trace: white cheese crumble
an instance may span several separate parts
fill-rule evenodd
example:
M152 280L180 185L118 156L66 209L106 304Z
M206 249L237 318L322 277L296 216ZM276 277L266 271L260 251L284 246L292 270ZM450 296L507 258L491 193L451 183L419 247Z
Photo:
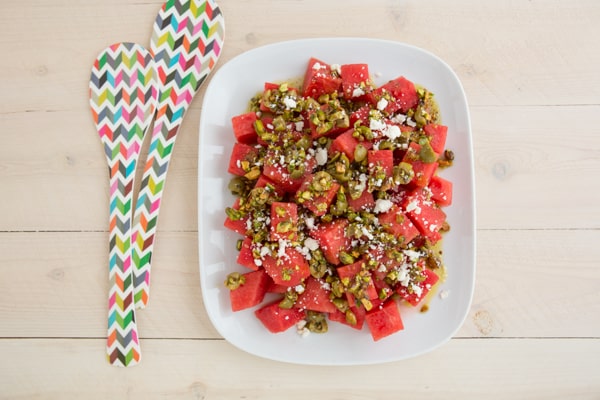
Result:
M290 243L282 239L279 239L278 244L278 254L277 254L279 258L287 257L286 250L289 244Z
M297 121L299 122L295 122L295 127L296 131L302 131L304 128L304 121Z
M420 252L408 249L409 250L404 250L404 254L412 261L416 261L421 257L421 253Z
M420 286L416 285L412 285L412 289L415 294L419 297L421 297L423 289Z
M304 286L300 285L298 285L294 287L294 290L299 294L303 293L305 290Z
M364 90L362 88L358 87L354 89L352 93L352 97L359 97L365 94Z
M448 297L450 293L448 289L443 289L439 294L439 296L442 300L448 298Z
M395 125L391 125L387 127L388 128L384 131L384 135L389 138L393 140L398 139L401 135L401 131L399 127Z
M341 75L341 68L340 64L332 64L331 63L330 68L332 72L336 72Z
M369 128L372 130L382 131L386 129L387 125L383 121L376 119L371 119L370 121Z
M381 111L385 110L388 104L388 102L385 98L381 98L377 103L377 109Z
M316 159L319 166L322 166L326 164L327 162L328 157L327 150L323 148L318 148L316 152Z
M390 200L384 199L377 199L375 203L375 206L373 212L376 213L383 213L389 211L393 204Z
M295 108L297 106L297 102L295 100L288 96L287 96L283 98L283 102L286 107L286 108L291 109Z
M311 238L306 238L304 242L304 246L310 250L313 251L317 250L319 248L319 244L315 239Z
M315 228L314 222L314 218L312 217L307 217L305 220L306 226L311 230Z
M315 62L312 67L312 69L317 70L324 68L324 66L322 66L319 62Z
M408 212L415 211L415 214L419 214L421 213L421 209L418 205L416 200L413 200L407 205L406 210Z

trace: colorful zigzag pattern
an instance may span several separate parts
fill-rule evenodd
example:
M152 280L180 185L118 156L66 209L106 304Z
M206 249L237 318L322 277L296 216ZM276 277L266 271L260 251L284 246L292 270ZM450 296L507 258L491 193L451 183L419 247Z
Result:
M134 182L136 163L145 133L152 119L156 107L158 92L155 85L154 62L151 53L139 45L131 43L117 43L104 50L98 57L93 65L89 87L91 108L94 121L102 142L109 167L110 186L109 259L109 287L107 353L110 364L124 366L134 365L140 361L141 354L135 316L134 292L131 253L131 223Z
M169 163L179 128L185 113L198 89L218 60L223 43L224 29L224 21L220 9L213 0L169 0L161 9L155 21L151 45L158 80L159 96L153 132L134 216L132 254L134 266L135 306L143 309L148 303L151 261L160 205Z

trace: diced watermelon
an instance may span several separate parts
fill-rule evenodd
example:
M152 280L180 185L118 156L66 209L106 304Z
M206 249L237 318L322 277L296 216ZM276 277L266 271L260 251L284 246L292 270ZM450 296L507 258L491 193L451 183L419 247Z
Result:
M235 116L232 119L232 125L234 134L238 142L242 143L251 144L257 141L258 136L254 128L254 123L257 119L256 112L250 112Z
M311 276L306 279L306 284L303 292L298 297L298 298L294 306L303 309L320 312L329 313L335 312L337 309L330 299L330 290L326 288L323 281L316 279Z
M404 157L403 161L411 164L415 175L413 179L410 183L418 187L424 187L428 185L431 178L434 174L438 166L438 162L426 163L419 159L419 155L421 147L418 143L410 142L409 148Z
M290 247L285 249L285 254L265 255L263 262L263 267L276 284L291 287L299 284L310 275L310 269L308 264L301 253L300 253L294 248Z
M423 273L424 273L426 277L424 281L415 283L418 288L417 290L410 291L405 287L400 285L397 291L401 298L413 306L417 306L426 296L435 284L439 281L439 277L434 271L427 269L423 269Z
M363 307L350 307L350 309L353 313L356 319L356 324L351 324L347 322L345 313L338 310L334 312L328 314L328 318L332 321L341 323L351 327L360 331L363 327L365 319L366 311Z
M348 278L351 282L355 280L357 276L363 269L365 262L364 260L359 260L352 264L345 265L337 268L338 276L343 280ZM376 299L378 295L377 291L373 282L373 280L369 272L366 276L369 281L365 293L367 298L370 300ZM346 294L350 306L356 305L354 295L348 292ZM357 279L364 279L361 277Z
M330 222L322 223L316 228L310 231L309 235L318 242L326 260L332 264L337 265L340 263L339 255L340 251L346 251L350 244L350 240L346 234L346 228L350 222L346 219L336 219Z
M391 114L399 110L405 114L408 110L416 107L418 103L418 95L415 87L413 83L404 77L399 77L386 83L373 91L371 97L371 103L376 106L386 92L393 97L388 101L384 110L388 113Z
M369 125L369 118L371 107L370 105L366 104L350 114L349 118L350 124L350 126L354 126L354 125L358 120L362 121L362 125L367 126Z
M369 150L367 154L367 159L369 172L372 174L376 171L377 167L381 167L385 173L387 177L391 177L393 173L393 150Z
M404 329L403 323L401 317L398 306L393 299L388 299L387 301L367 313L365 319L374 341L377 341L392 334Z
M235 142L233 148L228 168L228 172L235 175L242 176L249 171L244 169L244 165L248 163L248 167L252 167L258 158L258 150L253 146L247 144Z
M297 241L297 233L298 217L297 206L295 203L287 202L274 202L271 204L270 223L270 240L273 241L284 240Z
M269 152L265 157L265 163L263 167L263 174L272 181L275 187L280 191L289 193L296 192L302 183L304 179L303 177L297 178L292 178L290 173L287 169L287 167L281 165L279 156L273 152ZM310 158L305 161L305 169L306 173L311 173L316 164L315 158Z
M257 270L258 266L256 265L252 250L253 250L253 242L252 238L247 237L243 240L241 248L236 261L240 265L253 270Z
M269 283L269 276L261 269L243 274L245 282L235 289L229 291L232 311L238 311L255 306L262 302L266 293Z
M275 293L282 294L290 290L290 287L277 284L269 277L270 279L269 285L267 289L268 294L269 293Z
M401 208L394 204L387 212L383 213L378 216L379 221L386 231L392 233L395 237L404 237L404 243L407 244L415 238L419 233L419 231L409 218L404 214Z
M430 139L430 144L435 153L440 154L444 151L447 135L448 127L443 125L435 124L428 124L423 127L426 134Z
M309 189L314 179L314 175L311 174L306 176L302 184L296 193L296 201L311 211L317 216L321 216L327 213L329 207L340 188L340 186L337 182L333 182L329 190L309 200L302 198L302 193Z
M285 309L279 307L280 300L278 300L262 307L255 311L256 316L271 333L279 333L285 331L305 318L305 312L297 308Z
M447 206L451 205L452 201L452 191L453 187L452 182L441 177L435 174L431 179L429 184L429 188L431 191L431 199L435 201L438 205L443 206Z
M349 129L339 135L333 140L329 149L330 157L332 157L337 152L341 152L345 154L352 163L354 160L354 155L356 146L360 143L368 150L372 148L373 144L369 141L360 141L353 137L354 129Z
M429 198L426 189L417 189L405 198L403 205L405 212L423 236L429 239L432 243L436 243L441 237L439 231L446 219L446 213L440 208Z
M338 91L341 85L342 79L333 75L330 65L322 61L312 57L309 62L305 73L303 87L303 95L317 99L322 95Z
M227 228L242 235L246 235L247 229L247 225L246 227L249 216L245 216L238 220L233 220L228 217L225 218L224 225ZM240 200L241 199L237 198L234 203L232 207L233 209L238 210L240 206Z
M361 196L356 199L352 199L350 196L347 196L348 207L356 212L360 211L371 210L375 205L375 200L373 194L367 190L363 190Z
M366 97L364 96L372 90L370 83L369 69L367 64L345 64L340 67L340 73L342 80L342 90L343 96L347 99L357 100Z

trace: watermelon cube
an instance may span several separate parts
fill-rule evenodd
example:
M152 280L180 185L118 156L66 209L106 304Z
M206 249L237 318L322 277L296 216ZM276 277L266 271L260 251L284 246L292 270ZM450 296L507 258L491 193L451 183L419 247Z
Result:
M311 277L306 278L306 284L303 292L298 297L298 298L294 306L302 309L328 313L332 313L337 310L336 306L331 302L330 297L331 290L327 288L324 281Z
M303 87L302 91L303 95L317 99L322 95L338 91L341 85L342 79L337 76L334 76L330 65L320 60L313 57L309 61L307 68L305 72Z
M278 252L281 254L267 255L264 257L263 264L264 269L273 280L275 284L291 287L299 284L310 275L310 268L308 263L302 254L293 247L288 247L282 250L281 247Z
M346 229L349 223L347 219L336 219L330 222L326 222L321 224L316 228L310 231L309 235L318 242L323 253L327 261L335 265L340 264L339 253L348 249L350 245L350 240L346 234Z
M270 240L273 241L284 240L297 241L297 233L298 217L297 206L295 203L285 202L274 202L271 204L270 225Z
M279 307L280 300L277 300L262 307L255 311L256 316L271 333L279 333L285 331L305 318L305 311L296 308L286 309Z
M230 296L231 309L235 312L255 306L262 302L267 291L269 283L269 278L264 270L261 269L243 274L245 281L238 288L231 290L229 294Z
M393 299L389 299L379 306L368 312L365 317L366 322L374 341L377 341L392 334L404 329L403 323L401 317L398 306Z
M452 190L453 186L451 181L445 179L437 175L433 175L431 179L429 184L429 188L431 192L431 199L435 201L438 205L443 206L447 206L451 205L452 201Z
M234 134L238 142L243 143L249 144L256 143L258 136L254 128L254 123L257 119L256 112L250 112L235 116L232 119L232 125Z

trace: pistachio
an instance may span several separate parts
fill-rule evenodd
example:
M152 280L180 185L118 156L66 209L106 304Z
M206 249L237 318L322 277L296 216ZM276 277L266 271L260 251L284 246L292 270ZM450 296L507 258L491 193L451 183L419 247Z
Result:
M229 274L228 274L226 279L224 283L226 287L230 289L230 290L234 290L238 288L245 283L245 276L244 276L238 272L233 272Z

